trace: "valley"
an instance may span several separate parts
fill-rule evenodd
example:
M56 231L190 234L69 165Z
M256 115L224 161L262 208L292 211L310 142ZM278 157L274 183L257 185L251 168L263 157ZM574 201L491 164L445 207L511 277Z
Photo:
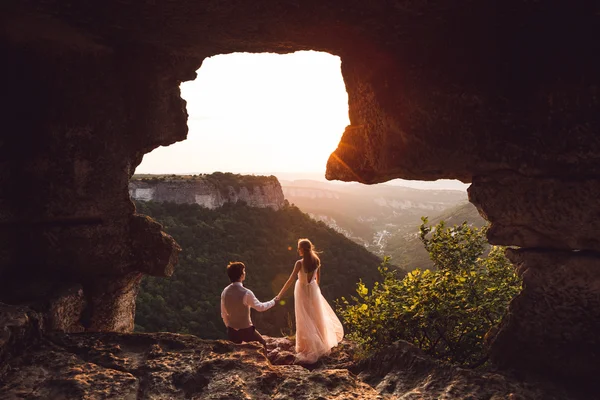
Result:
M183 249L173 276L168 279L145 277L137 300L136 331L166 331L195 334L204 338L224 338L218 303L221 291L228 283L224 267L231 261L243 261L248 266L248 285L262 301L271 299L287 278L296 259L296 241L302 237L311 238L320 252L324 268L323 294L331 304L343 296L352 296L359 280L370 286L379 276L377 269L385 255L391 257L390 266L404 272L432 265L418 235L421 216L428 216L431 224L444 220L451 225L466 221L477 226L485 224L473 205L467 202L465 192L450 190L422 190L397 186L328 183L308 180L278 182L275 177L249 176L226 173L217 173L200 176L135 176L130 185L130 192L136 200L137 213L151 216L163 225L163 229L175 239ZM293 302L284 299L282 306L269 313L256 313L254 317L266 335L278 335L293 331Z
M449 224L459 224L466 221L477 226L485 225L485 221L468 201L466 192L459 190L428 190L381 184L373 185L350 184L335 182L323 182L311 180L298 180L292 181L280 180L285 198L315 219L321 221L381 257L390 255L393 264L404 269L428 266L428 258L417 235L422 216L427 216L432 224L444 220Z

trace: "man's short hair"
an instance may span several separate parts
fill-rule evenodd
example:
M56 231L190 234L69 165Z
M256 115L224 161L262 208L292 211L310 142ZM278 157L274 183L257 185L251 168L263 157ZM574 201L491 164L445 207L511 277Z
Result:
M245 265L241 262L230 262L227 267L227 273L229 278L231 282L235 282L239 280L241 277L245 269Z

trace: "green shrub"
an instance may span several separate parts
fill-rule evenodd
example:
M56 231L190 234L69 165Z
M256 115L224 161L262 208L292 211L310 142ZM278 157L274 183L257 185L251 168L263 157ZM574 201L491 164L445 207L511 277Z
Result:
M466 223L452 227L446 227L443 221L433 228L427 225L427 218L422 218L420 237L434 264L434 270L415 270L402 277L386 268L386 258L379 270L383 281L375 283L371 290L360 281L357 286L357 296L353 296L350 302L343 297L338 303L338 309L349 332L349 337L358 343L364 354L380 349L400 339L410 342L436 358L468 367L474 367L484 364L487 359L484 336L491 328L499 323L510 301L520 291L521 283L512 265L505 257L503 248L488 246L485 236L486 227L480 229L471 227Z

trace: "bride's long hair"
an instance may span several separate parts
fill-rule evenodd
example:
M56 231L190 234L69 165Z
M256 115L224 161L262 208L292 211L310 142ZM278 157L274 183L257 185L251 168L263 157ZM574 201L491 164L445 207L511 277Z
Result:
M320 259L317 254L315 250L314 246L310 240L305 238L306 239L298 239L298 248L302 249L302 253L303 265L305 272L310 273L316 270L320 265Z

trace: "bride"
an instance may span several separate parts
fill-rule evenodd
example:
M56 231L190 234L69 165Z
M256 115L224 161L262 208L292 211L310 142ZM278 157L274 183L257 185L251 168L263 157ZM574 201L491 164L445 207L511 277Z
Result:
M319 285L320 281L320 260L315 252L312 243L307 239L299 239L298 244L298 252L302 259L296 261L293 272L277 296L279 299L287 291L297 275L294 292L295 302L296 334L296 362L311 364L316 362L321 356L329 354L332 347L336 346L343 338L343 328L341 323L330 306L322 295Z

